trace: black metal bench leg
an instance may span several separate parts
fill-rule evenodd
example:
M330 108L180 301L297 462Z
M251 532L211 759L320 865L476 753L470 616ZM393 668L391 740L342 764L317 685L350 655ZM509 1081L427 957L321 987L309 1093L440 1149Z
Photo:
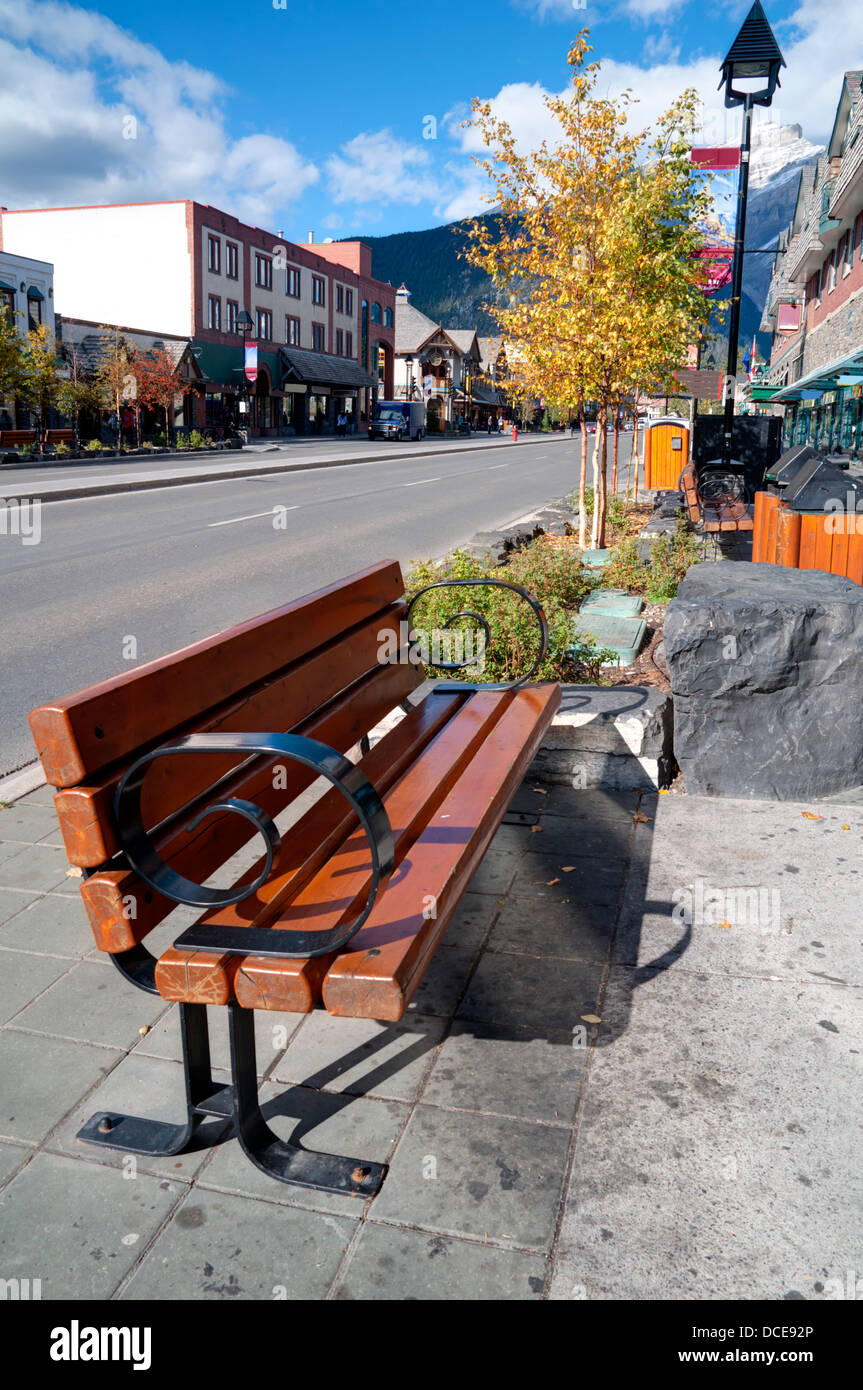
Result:
M259 1107L254 1029L254 1012L233 1003L228 1005L232 1064L235 1128L243 1149L252 1162L267 1175L280 1181L320 1190L369 1197L379 1190L387 1170L386 1165L308 1150L277 1137L266 1123Z
M232 1087L215 1083L212 1077L206 1006L198 1004L179 1004L186 1097L186 1121L176 1124L136 1116L104 1111L95 1113L77 1134L79 1141L132 1153L160 1156L170 1156L186 1150L195 1131L204 1118L213 1116L228 1119L232 1112Z

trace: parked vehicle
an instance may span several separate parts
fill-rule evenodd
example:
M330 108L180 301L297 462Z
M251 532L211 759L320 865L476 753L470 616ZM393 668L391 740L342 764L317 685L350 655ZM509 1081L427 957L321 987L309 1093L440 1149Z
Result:
M369 439L379 438L400 440L407 439L422 439L426 434L426 407L423 401L384 401L378 401L368 427Z

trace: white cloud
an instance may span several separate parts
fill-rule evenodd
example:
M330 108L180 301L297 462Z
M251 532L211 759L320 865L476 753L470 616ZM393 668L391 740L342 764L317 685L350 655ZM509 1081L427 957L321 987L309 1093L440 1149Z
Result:
M226 128L222 106L229 92L215 74L183 62L173 62L102 15L50 0L0 0L0 68L5 76L0 96L0 189L8 207L139 201L188 197L223 206L254 222L264 222L319 179L318 171L288 140L262 133L233 140Z
M428 175L432 160L427 149L401 140L389 129L360 133L342 146L340 153L329 157L326 162L329 192L335 202L374 203L403 203L414 205L437 195L437 183Z
M544 20L578 22L585 27L595 19L596 0L580 0L525 0L513 0L517 8L527 10ZM684 7L690 0L620 0L616 8L631 17L649 23Z

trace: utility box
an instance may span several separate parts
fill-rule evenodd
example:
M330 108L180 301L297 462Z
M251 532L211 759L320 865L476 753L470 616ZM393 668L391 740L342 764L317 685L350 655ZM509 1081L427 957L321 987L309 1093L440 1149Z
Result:
M645 443L645 486L648 490L671 491L677 490L680 476L689 459L689 428L687 423L677 417L662 417L647 423Z

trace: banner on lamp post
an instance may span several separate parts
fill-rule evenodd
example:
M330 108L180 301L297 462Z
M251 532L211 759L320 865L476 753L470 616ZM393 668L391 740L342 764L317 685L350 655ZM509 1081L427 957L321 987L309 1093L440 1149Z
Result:
M248 340L245 345L245 354L244 367L246 379L253 384L256 381L258 373L258 346L257 341Z

